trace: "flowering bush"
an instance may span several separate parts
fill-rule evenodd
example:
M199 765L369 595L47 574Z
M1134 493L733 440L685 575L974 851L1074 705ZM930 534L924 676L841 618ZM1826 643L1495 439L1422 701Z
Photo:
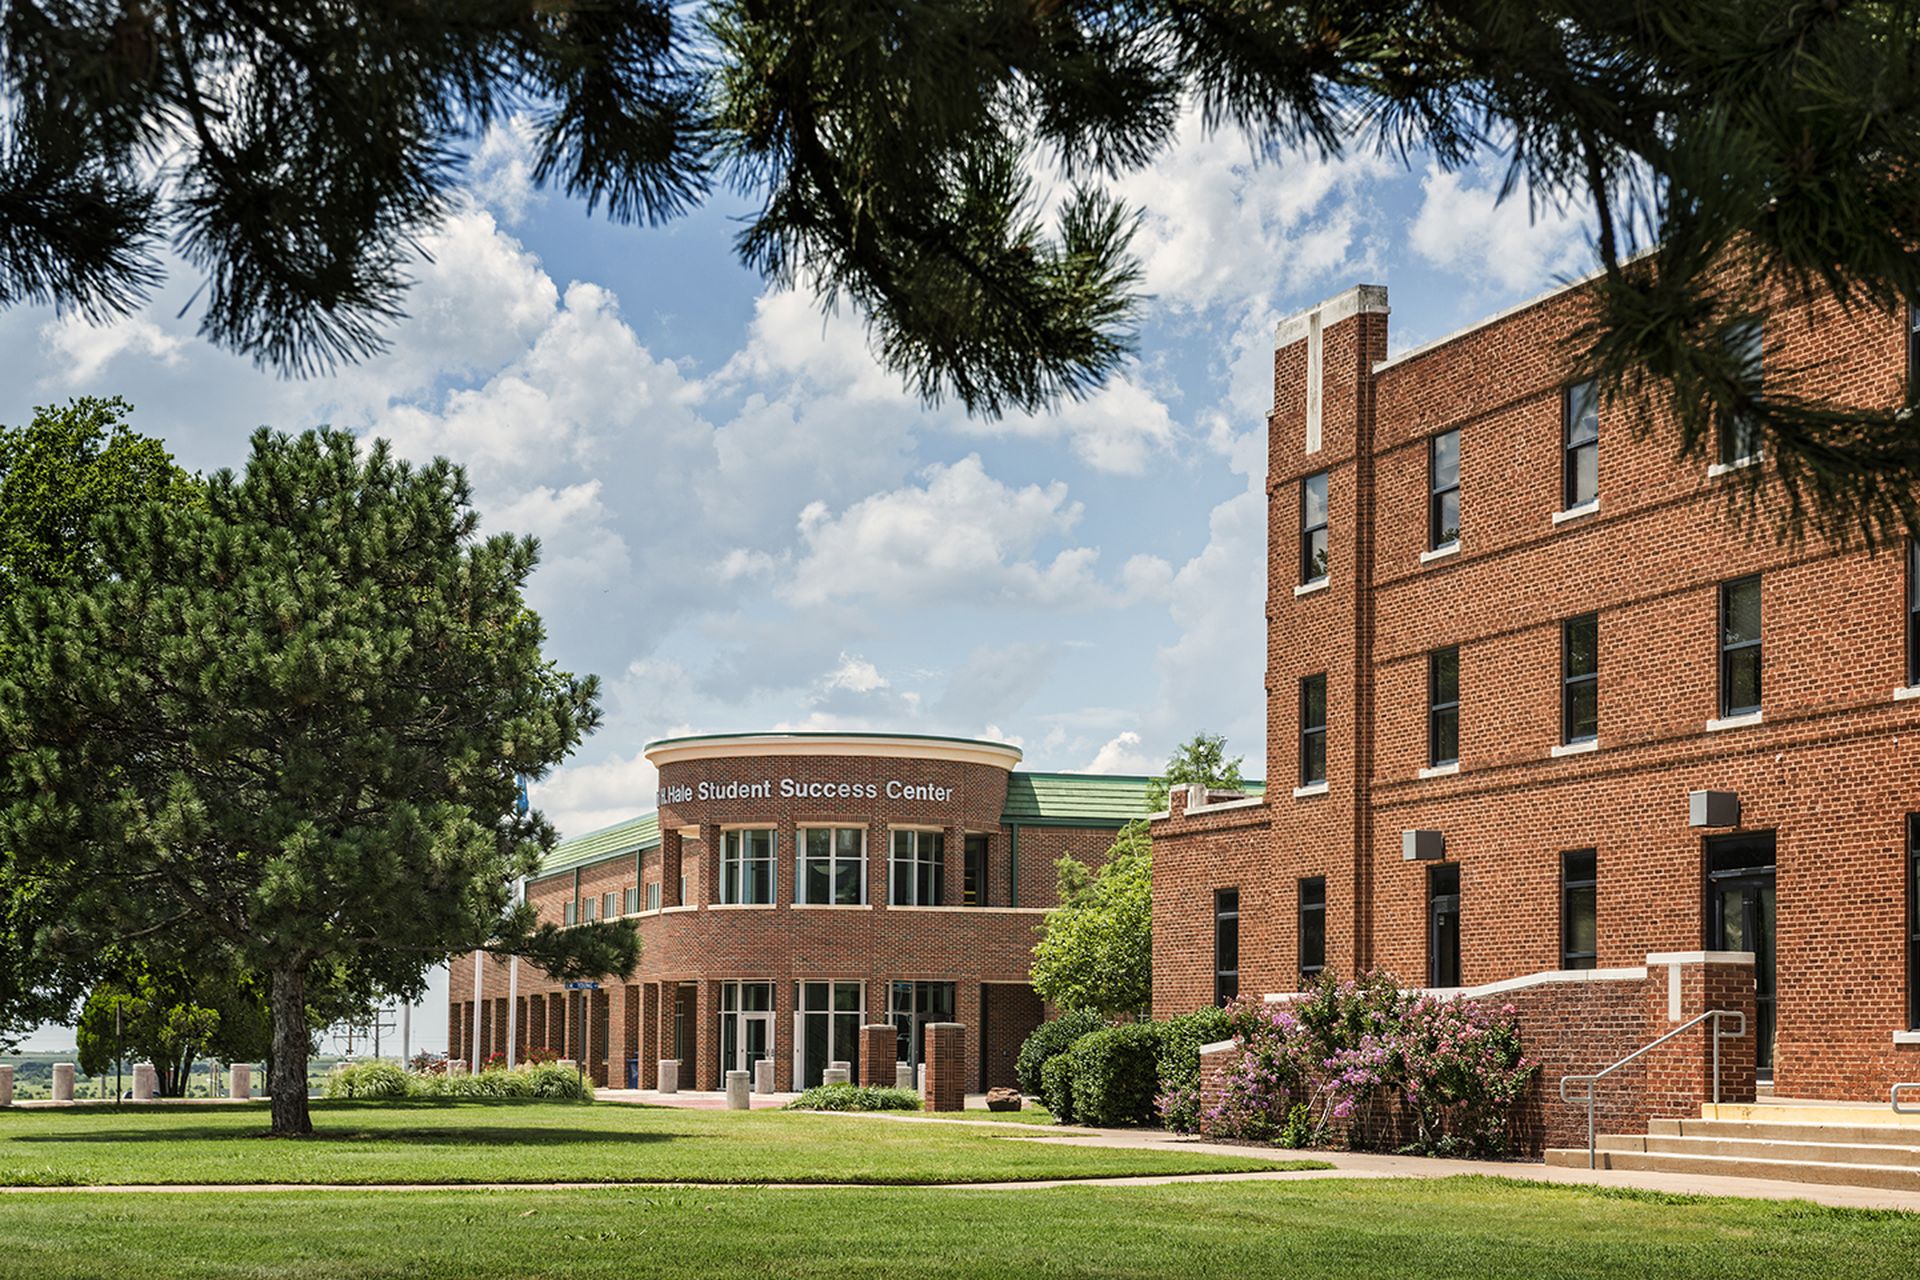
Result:
M1493 1154L1506 1150L1511 1112L1539 1068L1522 1050L1512 1005L1493 1011L1475 1001L1406 992L1382 974L1344 982L1324 979L1300 1001L1272 1006L1243 1002L1232 1009L1241 1055L1226 1075L1218 1102L1195 1110L1194 1126L1202 1133L1304 1146L1325 1145L1337 1135L1356 1145L1382 1142L1395 1133L1407 1137L1401 1149L1436 1154ZM1173 1118L1180 1110L1163 1098L1161 1111Z

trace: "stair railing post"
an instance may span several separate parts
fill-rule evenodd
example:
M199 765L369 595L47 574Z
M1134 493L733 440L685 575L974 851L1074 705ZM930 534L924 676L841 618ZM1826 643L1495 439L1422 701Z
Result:
M1589 1081L1587 1101L1587 1122L1590 1170L1596 1168L1595 1108L1595 1098L1597 1091L1597 1079Z
M1720 1046L1721 1032L1721 1020L1717 1014L1712 1020L1712 1099L1716 1108L1721 1104Z

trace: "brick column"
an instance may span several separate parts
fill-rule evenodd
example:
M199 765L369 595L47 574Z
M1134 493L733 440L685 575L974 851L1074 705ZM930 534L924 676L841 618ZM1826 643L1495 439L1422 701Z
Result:
M1648 955L1646 1030L1649 1042L1710 1009L1732 1010L1745 1016L1745 1034L1733 1037L1730 1025L1719 1043L1720 1099L1724 1102L1751 1102L1755 1095L1756 1004L1753 954L1746 952L1685 952ZM1714 1022L1709 1019L1648 1056L1644 1091L1648 1116L1698 1118L1701 1107L1713 1101Z
M793 1071L794 1041L795 990L793 982L773 980L771 984L773 1000L773 1032L771 1053L774 1065L774 1087L777 1092L797 1089ZM776 902L784 910L785 904L776 885Z
M609 1015L608 1076L609 1086L615 1088L627 1088L627 1061L635 1055L635 1046L629 1026L630 1009L635 1002L634 989L624 983L616 983L609 992Z
M961 826L946 828L944 835L945 843L943 854L943 880L940 906L960 906L964 900L964 865L965 829Z
M494 1004L493 1051L505 1057L507 1049L508 1015L508 1000L504 997L496 997Z
M589 1015L587 1043L592 1059L592 1073L597 1087L611 1087L615 1079L612 1053L615 1024L612 1014L612 988L588 992Z
M985 1027L983 1015L984 987L980 982L955 982L955 1018L963 1026L979 1030ZM963 1079L968 1092L983 1092L985 1087L981 1079L979 1046L976 1044L963 1063Z
M694 999L691 1017L694 1062L690 1065L683 1060L681 1066L681 1085L703 1091L720 1090L723 1082L718 1069L719 1039L717 1023L719 1004L719 982L702 981L694 984Z
M699 887L690 886L698 903L708 904L720 902L721 829L719 825L711 823L700 826L701 852L699 877L700 883ZM718 1003L715 997L713 1007L717 1009ZM715 1088L721 1087L721 1083L715 1083Z
M897 1033L892 1023L863 1024L859 1032L860 1073L859 1081L862 1085L892 1087L895 1082L898 1042Z
M1198 1084L1200 1113L1204 1115L1220 1104L1225 1095L1225 1081L1228 1073L1238 1061L1242 1051L1237 1041L1231 1039L1201 1046Z
M678 887L682 862L682 838L679 830L663 830L661 834L661 899L663 906L680 906Z
M548 994L546 998L546 1046L557 1059L567 1056L566 1037L566 1011L565 990L558 990Z
M966 1029L961 1023L930 1023L925 1026L926 1080L923 1109L936 1112L964 1110L967 1078Z
M640 1002L639 1014L640 1028L640 1040L637 1050L640 1059L639 1074L640 1088L655 1089L658 1083L658 1060L660 1056L660 1028L659 1023L660 985L655 983L645 983L639 988Z

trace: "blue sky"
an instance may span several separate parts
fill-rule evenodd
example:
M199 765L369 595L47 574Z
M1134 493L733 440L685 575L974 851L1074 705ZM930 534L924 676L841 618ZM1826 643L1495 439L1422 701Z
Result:
M1584 270L1591 254L1579 219L1496 199L1496 170L1443 174L1363 155L1250 162L1242 141L1189 127L1159 164L1116 185L1143 214L1137 245L1148 293L1138 359L1097 395L1049 414L992 422L917 403L871 359L857 314L826 315L809 295L772 291L737 263L729 245L746 205L728 196L665 228L617 227L529 186L526 136L508 123L477 146L467 202L433 235L389 354L323 380L281 381L199 341L192 278L180 273L146 312L102 328L33 307L0 313L0 422L23 423L35 406L82 394L126 395L141 431L164 438L189 469L241 465L251 430L332 424L390 438L409 456L447 455L469 467L486 528L538 534L546 557L531 587L558 661L604 678L606 724L533 798L570 835L650 809L655 778L638 752L667 734L769 728L873 728L988 736L1020 744L1030 768L1145 772L1194 731L1224 732L1254 777L1263 771L1264 416L1270 400L1271 331L1277 319L1359 281L1389 286L1393 348L1423 343ZM444 1010L430 1001L415 1020L415 1044L444 1045ZM64 1048L71 1034L49 1029L28 1043Z

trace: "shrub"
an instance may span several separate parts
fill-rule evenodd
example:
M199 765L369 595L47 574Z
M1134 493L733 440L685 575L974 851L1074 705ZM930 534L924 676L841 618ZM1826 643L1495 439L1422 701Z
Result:
M547 1099L591 1101L594 1095L594 1086L591 1079L576 1071L561 1067L553 1061L535 1063L522 1070L530 1085L532 1096Z
M1152 1023L1123 1024L1092 1032L1078 1039L1065 1057L1069 1063L1073 1112L1078 1123L1105 1126L1150 1124L1155 1118L1162 1027Z
M339 1066L325 1080L325 1096L329 1098L360 1099L387 1099L408 1097L409 1091L409 1076L396 1064L378 1060Z
M1058 1124L1071 1124L1075 1122L1072 1083L1072 1063L1069 1054L1062 1053L1046 1058L1042 1068L1040 1098Z
M1236 1029L1235 1016L1226 1009L1210 1007L1171 1019L1161 1024L1161 1043L1158 1062L1158 1096L1156 1103L1166 1127L1179 1132L1193 1132L1199 1124L1199 1071L1201 1046L1231 1039Z
M1017 1082L1022 1092L1031 1095L1044 1095L1042 1072L1048 1060L1066 1052L1081 1036L1107 1025L1100 1016L1089 1011L1068 1011L1053 1019L1044 1022L1027 1037L1018 1053L1015 1066Z
M836 1084L819 1086L806 1090L787 1103L783 1109L839 1112L918 1111L923 1109L923 1100L916 1091L889 1087Z

